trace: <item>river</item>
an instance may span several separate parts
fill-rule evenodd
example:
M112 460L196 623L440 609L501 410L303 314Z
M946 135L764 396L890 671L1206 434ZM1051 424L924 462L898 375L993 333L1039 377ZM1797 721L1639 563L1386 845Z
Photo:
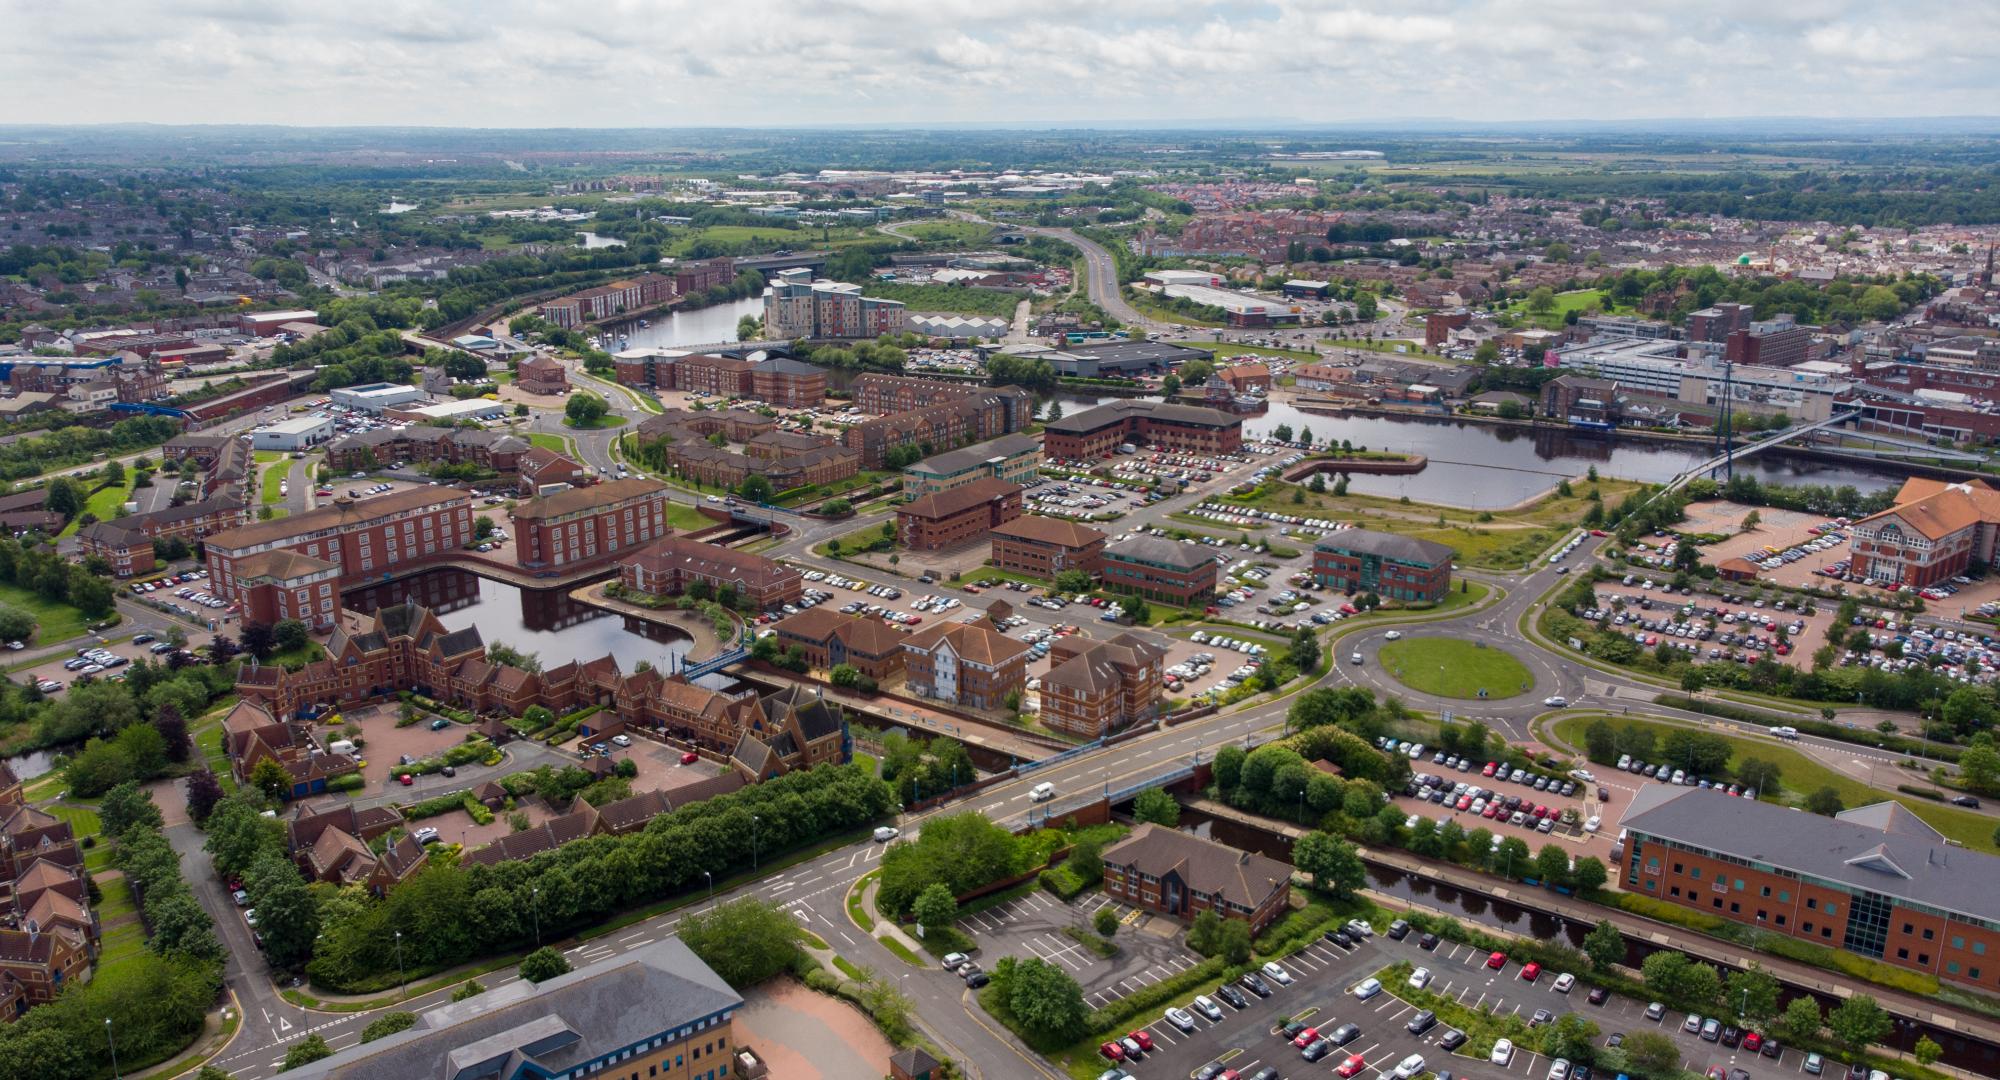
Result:
M621 239L603 236L589 231L580 231L578 235L582 246L586 249L625 247L627 242Z
M522 652L536 654L546 669L572 661L589 661L611 653L627 673L643 660L664 671L689 653L692 641L680 630L622 616L571 599L565 590L527 590L460 570L441 569L346 593L343 605L365 612L410 598L431 608L449 630L476 626L486 644L504 643Z
M1557 428L1526 429L1444 417L1343 415L1335 416L1301 412L1285 401L1274 401L1266 414L1245 418L1244 435L1265 435L1281 424L1291 424L1295 435L1310 429L1317 441L1342 440L1371 449L1421 454L1430 460L1422 473L1400 476L1354 475L1349 486L1356 493L1477 509L1505 508L1549 492L1564 478L1582 477L1593 466L1603 476L1654 483L1665 482L1713 455L1706 442L1677 445L1579 433ZM1886 470L1818 461L1777 451L1764 451L1737 467L1766 483L1851 485L1865 492L1898 485L1902 477ZM1063 394L1065 410L1119 400Z

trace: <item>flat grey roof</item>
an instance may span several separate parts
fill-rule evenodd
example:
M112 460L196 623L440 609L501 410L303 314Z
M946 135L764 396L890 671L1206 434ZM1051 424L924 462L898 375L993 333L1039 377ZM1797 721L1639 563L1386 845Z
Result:
M1186 544L1158 537L1136 536L1127 540L1109 545L1105 550L1106 556L1121 556L1183 569L1195 569L1205 564L1212 564L1213 560L1208 548L1199 544Z
M1348 551L1375 555L1408 563L1431 566L1449 562L1454 555L1454 550L1444 544L1395 534L1363 529L1348 529L1329 534L1315 543L1315 549L1329 551Z

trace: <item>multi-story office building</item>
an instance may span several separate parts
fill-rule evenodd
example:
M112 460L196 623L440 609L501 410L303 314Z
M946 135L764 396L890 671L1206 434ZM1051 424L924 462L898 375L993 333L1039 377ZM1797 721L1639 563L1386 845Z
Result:
M825 401L826 381L825 370L782 355L755 361L738 357L680 353L669 350L633 349L614 356L614 377L621 385L658 390L677 390L734 398L749 398L787 407L802 408L818 406Z
M1319 585L1351 592L1373 592L1388 600L1407 602L1438 602L1449 592L1453 552L1447 545L1394 534L1362 529L1349 529L1331 533L1315 543L1312 574Z
M458 1080L514 1080L594 1077L603 1080L734 1080L740 1071L732 1021L744 1000L677 938L667 938L536 984L521 980L499 985L467 1001L441 1005L421 1014L411 1027L292 1070L297 1080L376 1080L389 1077Z
M797 646L812 667L824 671L845 663L876 680L884 680L903 670L902 634L876 619L843 614L827 606L816 606L778 622L773 627L781 647L788 650Z
M2000 550L2000 492L1980 480L1953 483L1914 476L1906 480L1890 508L1857 521L1850 530L1851 575L1893 586L1905 585L1920 589L1961 574L1972 562L1992 563Z
M1173 450L1208 455L1234 453L1242 447L1242 417L1212 409L1135 399L1110 403L1046 423L1043 450L1050 460L1095 460L1113 455L1120 445L1159 446Z
M635 550L670 534L664 516L668 488L658 481L629 478L582 488L574 488L522 502L512 512L517 561L525 570L558 571L611 558L623 552Z
M1948 840L1897 802L1886 801L1825 817L1757 800L1720 797L1704 789L1648 784L1630 801L1621 822L1628 848L1620 873L1625 890L1768 932L1786 935L1993 992L2000 987L2000 860Z
M1734 303L1719 303L1689 314L1686 326L1686 337L1689 341L1719 344L1725 343L1733 332L1749 327L1754 317L1753 305Z
M925 496L896 508L898 538L904 547L920 551L942 550L971 541L1020 516L1022 505L1022 487L990 477L979 479L941 494Z
M1785 314L1771 320L1754 322L1747 327L1731 331L1725 342L1725 358L1729 363L1787 368L1807 360L1813 329L1799 325L1793 316Z
M937 380L871 373L855 377L850 386L855 408L888 417L946 405L960 406L968 412L975 440L986 440L1022 430L1032 422L1035 405L1034 396L1017 386L989 387Z
M814 279L807 269L780 271L771 281L765 296L765 335L773 340L820 339L872 339L885 334L899 334L907 327L907 309L902 302L863 296L861 285Z
M1107 534L1088 526L1064 519L1036 515L1025 515L991 528L991 557L995 567L1050 580L1066 570L1081 570L1094 576L1101 572Z
M1024 687L1028 645L974 623L936 623L906 637L902 643L907 686L919 695L975 709L1004 710L1008 695Z
M1042 720L1049 728L1088 738L1100 737L1157 716L1163 687L1162 673L1165 650L1134 633L1122 633L1106 641L1095 641L1077 636L1059 638L1050 653L1051 667L1042 684Z
M536 355L521 360L516 370L516 385L524 392L538 394L565 394L569 388L566 370L561 362L551 357Z
M243 583L239 568L244 561L268 552L288 551L334 566L342 583L350 583L419 561L458 550L473 542L471 498L461 490L440 487L411 489L360 500L345 498L295 516L249 524L210 535L204 544L211 591L224 599L248 604L250 591ZM255 567L259 583L271 568L260 563ZM331 616L332 609L316 610L315 621Z
M698 580L717 593L726 587L755 607L768 610L796 600L802 595L802 573L796 568L758 555L678 537L668 537L620 559L620 582L627 588L655 597L680 594Z
M1103 887L1107 895L1189 923L1200 911L1211 910L1221 916L1248 921L1255 936L1288 910L1292 867L1282 862L1152 823L1144 823L1102 853L1104 868Z
M1103 582L1106 588L1179 606L1204 606L1214 597L1219 569L1206 547L1196 544L1182 544L1162 538L1140 535L1105 547L1103 554Z
M1025 486L1036 474L1040 448L1038 440L1023 434L1012 434L927 458L904 469L904 493L907 500L942 493L981 478L992 478Z

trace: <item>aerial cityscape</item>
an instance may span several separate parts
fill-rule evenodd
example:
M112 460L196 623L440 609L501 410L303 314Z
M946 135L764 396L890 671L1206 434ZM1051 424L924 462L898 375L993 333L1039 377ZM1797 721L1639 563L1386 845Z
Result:
M1985 9L1340 4L691 6L668 0L573 12L525 3L319 6L8 6L0 104L0 1080L1002 1080L1947 1080L2000 1076L2000 121L2000 21Z

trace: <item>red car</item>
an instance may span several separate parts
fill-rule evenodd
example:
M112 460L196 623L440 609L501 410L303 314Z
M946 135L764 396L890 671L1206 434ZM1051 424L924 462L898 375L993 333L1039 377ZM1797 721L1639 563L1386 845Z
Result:
M1292 1045L1298 1048L1303 1048L1319 1038L1319 1033L1316 1028L1306 1026L1292 1041Z
M1590 529L1590 535L1594 537L1604 537L1608 535L1604 530L1598 529Z
M1529 962L1522 967L1520 974L1520 978L1525 981L1534 982L1538 977L1541 970L1539 963L1533 962Z
M1489 969L1498 970L1503 969L1507 959L1504 952L1494 951L1490 955L1486 965Z
M1757 1052L1763 1044L1763 1038L1758 1032L1748 1031L1743 1034L1741 1046L1745 1052Z
M1493 803L1486 806L1482 812L1482 817L1486 819L1493 819L1497 818L1501 810L1501 804L1497 803Z
M1482 770L1482 775L1489 778L1493 777L1497 770L1497 763L1489 762Z
M699 759L698 753L691 751L687 751L682 754L680 761L681 765L689 765L697 763Z
M1350 1080L1366 1067L1366 1063L1362 1055L1355 1054L1349 1056L1335 1071L1338 1076Z
M1130 1033L1129 1037L1140 1045L1142 1051L1150 1053L1154 1048L1153 1040L1149 1032L1142 1030L1137 1030Z
M412 786L414 782L411 774L400 774L399 781L403 786Z
M1456 809L1463 811L1469 809L1473 799L1468 795L1460 798L1456 805Z
M1114 1062L1122 1062L1125 1057L1125 1051L1118 1041L1108 1041L1100 1046L1100 1053L1108 1059Z

